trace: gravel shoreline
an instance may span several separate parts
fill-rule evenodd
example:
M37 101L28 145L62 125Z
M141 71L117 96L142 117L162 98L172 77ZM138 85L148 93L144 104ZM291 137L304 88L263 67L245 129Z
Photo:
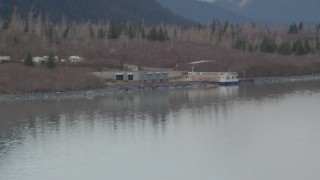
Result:
M12 101L12 100L16 101L39 100L54 100L75 99L84 98L89 99L93 99L94 97L108 95L108 94L125 93L129 93L146 91L163 90L186 89L209 88L215 88L219 86L215 83L197 82L176 82L172 83L148 84L139 84L125 85L111 86L103 88L98 89L80 90L76 91L56 92L34 92L30 93L10 94L0 93L0 101Z

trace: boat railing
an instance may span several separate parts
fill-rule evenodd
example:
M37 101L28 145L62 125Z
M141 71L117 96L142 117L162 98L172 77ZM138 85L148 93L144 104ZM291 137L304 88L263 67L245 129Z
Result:
M197 75L200 76L198 75L203 76L238 76L238 73L236 72L190 72L189 71L188 76L195 76Z

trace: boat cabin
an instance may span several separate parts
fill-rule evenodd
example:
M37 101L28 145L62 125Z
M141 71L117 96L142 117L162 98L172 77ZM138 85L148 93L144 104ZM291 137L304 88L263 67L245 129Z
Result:
M239 82L238 77L238 73L236 72L188 72L187 79L189 81L208 82L216 82L220 84L236 84Z

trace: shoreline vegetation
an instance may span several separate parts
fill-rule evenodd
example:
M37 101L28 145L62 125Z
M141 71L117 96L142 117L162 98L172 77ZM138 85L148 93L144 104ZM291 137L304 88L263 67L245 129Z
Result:
M213 60L213 63L195 64L195 71L210 72L239 72L239 78L275 77L303 76L313 74L320 74L320 25L305 27L303 23L293 24L289 28L275 27L271 29L265 25L246 23L234 25L228 21L222 22L218 19L207 25L192 25L184 27L168 24L146 25L142 22L134 24L130 23L120 24L106 21L97 23L91 22L73 22L64 18L59 22L50 22L48 17L44 17L31 11L28 16L23 17L14 11L10 20L0 20L0 56L11 57L10 61L0 63L0 92L9 94L41 92L71 92L89 89L110 88L104 81L92 75L91 72L114 70L123 68L123 64L131 64L140 67L148 67L158 69L167 69L183 71L191 71L190 62L202 60ZM42 57L50 55L66 62L59 61L55 64L24 66L21 60L33 57ZM70 56L84 57L84 62L78 63L67 62Z

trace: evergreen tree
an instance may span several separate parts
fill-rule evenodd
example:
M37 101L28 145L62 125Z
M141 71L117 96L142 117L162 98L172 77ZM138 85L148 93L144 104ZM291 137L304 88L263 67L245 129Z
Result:
M256 24L253 22L251 22L252 29L253 27L255 29L256 28Z
M177 30L178 29L174 28L174 39L177 39L177 34L178 36Z
M101 39L105 39L106 35L106 33L104 29L102 28L101 27L98 31L98 38Z
M9 29L10 21L6 21L6 23L5 21L2 27L2 30L6 30Z
M156 28L154 27L152 27L147 37L148 40L155 41L158 39L158 33Z
M122 29L121 26L114 23L111 23L109 29L107 37L110 39L118 39L120 37Z
M50 25L48 29L46 29L46 35L49 39L49 40L52 44L54 41L54 35L55 37L54 31L52 26Z
M248 50L251 52L253 52L257 50L254 48L255 47L250 44L248 44Z
M15 44L18 44L20 41L18 37L19 36L14 36L13 41Z
M268 28L268 24L265 24L265 29L267 30L268 34L271 34L271 31L269 27Z
M229 26L229 20L226 20L226 21L223 28L223 33L227 33L226 32Z
M135 36L133 28L131 24L130 23L128 30L128 37L129 39L133 39Z
M167 32L164 30L163 29L161 26L158 31L156 27L152 27L147 37L148 40L155 41L165 41L169 39Z
M50 25L49 28L46 29L46 35L48 38L50 43L58 43L58 39L56 31L52 25Z
M26 67L27 66L31 67L35 66L35 64L32 58L31 52L30 54L29 52L26 58L23 63Z
M27 20L24 28L24 32L29 32L29 24Z
M298 40L294 42L293 45L292 50L295 54L296 55L304 55L305 53L304 46L301 40Z
M146 33L144 28L142 26L141 32L140 30L141 38L145 39L146 37Z
M275 53L277 50L277 45L269 39L265 37L262 42L261 41L260 48L261 52L268 53Z
M303 55L314 52L314 48L313 50L310 45L308 40L305 40L304 43L300 40L298 40L293 43L292 51L295 52L296 55Z
M215 32L217 28L216 20L213 20L212 24L211 25L211 32L212 34L215 33Z
M53 69L55 66L55 56L53 52L52 52L50 53L49 54L48 59L45 63L45 66L50 69Z
M283 44L282 42L278 48L278 53L284 55L290 55L292 52L291 44L288 42L283 42Z
M89 28L90 38L94 38L95 37L95 33L90 23Z
M298 31L298 27L294 21L293 24L289 26L288 34L296 34L300 31Z
M167 38L165 33L161 27L159 29L157 40L160 41L166 41Z
M247 44L246 40L239 38L237 38L235 44L234 43L234 48L237 49L246 50L246 46Z
M144 39L145 37L146 39L146 34L145 30L143 26L143 23L140 21L137 28L137 32L139 35L139 37Z
M298 31L301 32L304 30L304 26L303 22L300 22L298 26Z
M320 38L318 37L316 37L315 42L316 50L320 50Z
M68 25L67 27L63 33L63 36L62 36L64 39L68 37L68 34L70 30L70 27Z
M319 33L320 31L320 24L317 24L316 27L316 32Z
M312 49L310 45L308 40L305 40L304 45L304 54L308 54L312 52Z

